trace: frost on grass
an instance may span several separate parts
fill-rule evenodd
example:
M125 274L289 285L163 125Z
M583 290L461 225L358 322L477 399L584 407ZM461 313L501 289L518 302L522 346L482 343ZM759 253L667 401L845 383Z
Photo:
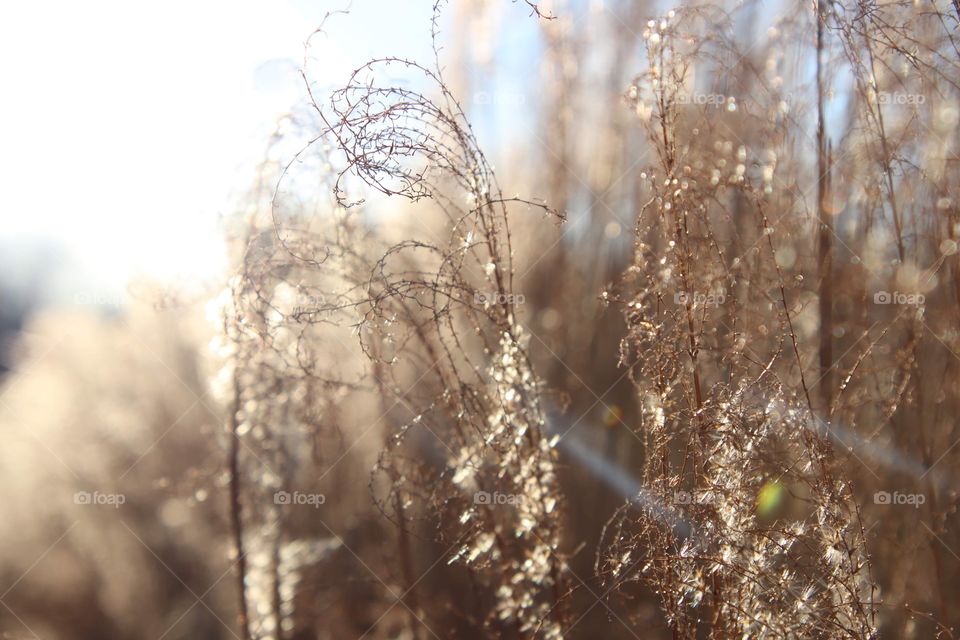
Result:
M801 368L794 307L786 297L783 274L777 263L772 236L780 231L768 219L770 165L752 173L746 167L750 151L730 138L731 128L754 116L725 99L726 109L708 114L706 105L691 104L691 67L708 55L734 54L722 28L704 38L696 33L696 21L717 9L681 10L649 25L645 35L648 65L627 92L656 152L656 163L648 168L647 202L639 217L633 262L622 295L628 332L621 349L622 364L629 368L643 410L638 435L646 445L644 481L667 511L626 505L607 527L607 551L598 558L597 569L615 593L634 581L644 583L657 593L675 637L697 637L697 629L708 623L714 637L872 637L875 632L875 595L859 511L827 438L816 427L816 410ZM777 157L778 131L768 127L766 161ZM724 253L746 235L755 239L742 254ZM753 101L750 111L762 110L762 100ZM773 348L762 337L777 335Z
M383 59L364 64L325 106L317 106L330 137L338 141L344 164L336 189L344 206L355 205L342 197L345 183L358 178L368 188L438 211L449 226L387 246L381 257L374 257L366 298L356 301L362 316L361 339L368 354L387 326L405 336L394 360L373 359L374 366L390 378L408 358L418 363L419 384L436 391L420 405L425 408L388 439L374 478L381 509L403 527L430 520L442 545L449 549L448 565L462 565L483 583L495 602L485 616L492 629L511 630L523 637L562 637L564 623L562 553L559 547L559 492L554 468L555 454L544 436L541 390L526 353L526 337L514 314L512 252L507 208L516 202L550 212L543 204L502 196L494 176L455 97L449 92L439 71L408 60ZM400 68L430 89L433 97L412 89L379 85L379 77ZM427 438L439 458L428 462L406 451Z

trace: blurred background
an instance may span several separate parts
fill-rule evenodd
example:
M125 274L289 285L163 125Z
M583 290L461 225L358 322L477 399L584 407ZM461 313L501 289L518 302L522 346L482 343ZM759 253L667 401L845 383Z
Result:
M432 1L291 1L8 3L0 7L0 176L0 524L0 633L15 639L240 638L227 452L230 397L221 374L223 294L261 239L263 273L274 274L273 195L283 171L321 127L307 102L343 85L366 60L384 55L432 64ZM524 1L452 0L438 12L439 62L505 194L540 199L567 216L563 226L535 211L511 214L517 289L534 368L550 390L548 411L565 434L558 474L564 497L564 539L576 585L574 638L671 637L655 592L633 584L613 603L593 569L605 524L643 482L642 402L628 372L624 299L657 264L635 259L637 222L656 191L648 168L663 160L647 136L643 81L654 21L672 8L643 0L569 0L538 4L553 20L538 19ZM837 238L834 335L838 378L859 373L837 415L848 427L842 442L883 600L881 627L889 637L927 638L959 621L960 565L954 470L959 466L960 336L955 327L958 121L955 48L937 41L916 55L941 70L924 75L892 53L876 88L929 99L886 106L891 150L877 169L861 113L866 91L836 67L829 80L828 130L837 159L830 211ZM250 529L246 573L254 635L260 639L479 637L486 597L468 574L441 561L447 549L425 535L410 543L370 498L378 489L370 474L391 434L418 414L423 394L409 371L395 378L414 389L383 412L367 391L341 387L320 402L317 389L268 374L279 407L309 398L310 416L269 415L267 425L306 424L289 439L254 433L245 460L257 491L294 486L338 499L288 518L281 536L264 522ZM695 64L684 82L689 95L723 98L694 105L676 125L691 160L687 176L755 176L758 192L770 187L770 231L753 223L758 210L736 189L714 194L726 204L721 233L734 234L729 292L775 287L753 271L758 239L776 233L776 263L796 298L796 330L805 361L815 368L821 290L816 269L816 113L811 18L807 5L716 2L678 37L690 46L704 25L721 24L723 44L741 55ZM405 203L369 196L363 224L393 239L449 233L448 220ZM787 343L772 320L779 308L758 294L738 313L752 346L766 357ZM359 377L356 326L333 329L322 361L336 367L337 378ZM930 309L918 319L867 305L877 291L897 290L926 294ZM875 491L924 492L924 504L891 510L873 501ZM398 65L384 80L419 89L423 83ZM290 195L306 211L324 199L308 188ZM400 545L415 547L412 568L396 566ZM842 60L851 44L839 36L827 55ZM712 381L725 379L722 352L704 347L717 362ZM894 186L903 197L895 214L882 194ZM419 602L403 599L413 571ZM330 195L330 166L316 182Z

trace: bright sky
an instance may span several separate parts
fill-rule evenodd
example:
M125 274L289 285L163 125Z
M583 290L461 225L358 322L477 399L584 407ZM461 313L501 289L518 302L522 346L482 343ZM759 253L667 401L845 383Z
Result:
M247 186L276 118L303 94L296 71L303 59L305 41L328 10L344 8L348 0L202 1L170 0L158 2L56 0L0 4L0 239L3 245L28 246L37 240L61 245L88 281L113 290L135 275L208 278L222 266L218 215L226 211L229 197ZM336 83L370 56L391 52L420 57L426 52L410 48L412 43L428 43L430 2L399 0L353 0L350 16L336 16L329 38L314 38L312 68L321 82Z

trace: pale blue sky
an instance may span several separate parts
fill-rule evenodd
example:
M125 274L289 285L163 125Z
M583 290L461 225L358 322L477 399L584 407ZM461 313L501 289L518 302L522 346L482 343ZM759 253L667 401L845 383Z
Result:
M348 2L281 0L269 3L240 0L141 2L110 0L93 3L58 1L0 4L0 80L3 84L0 126L0 242L25 249L39 241L62 248L73 267L72 277L119 291L130 277L141 274L157 277L210 277L222 266L218 217L228 206L230 196L247 186L275 119L303 94L296 71L304 56L303 44L328 10L346 7ZM312 53L320 62L311 68L318 81L335 84L368 57L390 53L418 57L428 54L430 2L353 0L349 16L338 16L330 26L330 38L314 38Z

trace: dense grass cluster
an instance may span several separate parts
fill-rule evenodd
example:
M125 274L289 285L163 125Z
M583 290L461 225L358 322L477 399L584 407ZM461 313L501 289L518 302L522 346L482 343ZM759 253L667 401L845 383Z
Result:
M140 541L112 552L134 561L120 579L139 594L150 555L171 571L136 620L127 614L122 594L96 596L107 567L80 561L62 607L102 637L329 638L798 638L953 637L960 618L951 605L960 595L960 538L956 513L960 394L958 146L960 142L960 6L938 1L789 4L692 2L665 12L639 2L537 3L437 3L431 30L434 60L385 57L362 64L340 88L322 89L308 50L303 69L306 102L280 124L245 208L227 222L234 272L209 308L211 350L197 349L204 333L183 316L171 327L163 362L179 354L153 389L122 375L124 357L142 371L145 346L116 336L158 335L146 315L111 318L98 341L118 343L101 384L78 373L31 388L29 366L14 379L28 388L0 414L4 424L29 418L50 432L60 418L49 409L28 413L36 394L93 385L111 414L152 417L151 426L119 440L90 417L77 430L105 441L96 464L69 454L55 486L112 487L135 503L94 519L100 535ZM467 34L502 19L537 29L539 85L509 104L518 125L491 141L471 124L505 102L468 88L484 74L447 65L440 26L446 10ZM90 637L45 612L32 592L17 591L11 609L45 637ZM191 423L190 435L173 435L158 414ZM311 38L335 37L340 15L331 15ZM27 517L18 526L50 538L50 530ZM6 575L23 571L16 558L4 558Z

